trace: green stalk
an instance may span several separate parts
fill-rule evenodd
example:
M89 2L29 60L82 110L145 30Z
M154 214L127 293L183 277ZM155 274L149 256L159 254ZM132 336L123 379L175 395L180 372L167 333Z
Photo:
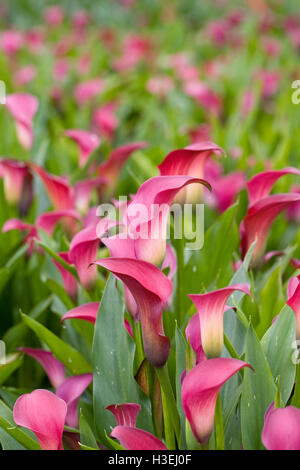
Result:
M180 421L177 408L175 399L166 366L155 369L158 378L160 383L161 389L162 400L164 420L164 424L166 444L169 450L175 450L175 445L174 432L177 439L178 445L180 448Z
M184 257L184 239L182 238L175 241L174 246L176 251L177 259L177 288L175 306L175 312L176 318L178 322L180 328L184 322L185 314L183 307L183 288L182 290L183 283Z
M297 364L296 368L296 372L295 383L296 381L294 392L291 403L291 405L296 407L299 408L300 408L300 364Z
M224 436L223 417L222 406L220 394L218 394L216 403L215 416L215 425L216 445L216 450L224 450L225 445L224 444Z
M142 335L141 330L141 326L140 322L133 321L133 335L136 346L136 355L138 367L139 367L143 360L145 356L143 346Z

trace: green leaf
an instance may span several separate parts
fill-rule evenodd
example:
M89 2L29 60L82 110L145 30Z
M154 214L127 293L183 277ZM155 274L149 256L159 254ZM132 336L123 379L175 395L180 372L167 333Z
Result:
M44 341L52 352L55 357L62 362L69 371L74 375L88 373L92 372L92 368L78 351L68 344L63 341L44 326L32 318L22 313L21 314L23 319L28 326L34 331L41 341Z
M259 341L251 325L247 333L246 344L246 348L245 361L253 367L254 371L248 368L244 368L244 376L241 403L241 417L242 439L244 449L249 450L256 450L263 449L261 438L261 434L264 422L264 415L269 405L273 402L276 391L276 387L273 380L272 373Z
M44 282L52 293L53 293L58 297L68 310L70 310L75 307L75 306L63 287L63 286L54 280L50 278L46 278Z
M99 450L96 439L84 415L83 414L82 410L80 410L79 431L80 429L80 444L96 450L98 449Z
M185 449L185 422L186 420L182 405L181 396L181 376L186 367L186 350L187 344L185 339L182 333L176 325L175 337L176 353L176 397L177 407L179 414L180 419L181 437L181 447Z
M14 273L28 248L27 244L23 245L22 245L10 259L6 264L5 266L0 269L0 292L2 291L7 283Z
M275 312L278 312L283 303L282 288L282 270L280 264L271 274L268 279L259 295L259 301L260 321L256 328L256 331L259 337L262 337L269 327L274 317Z
M281 311L273 325L267 331L261 341L261 344L271 369L274 380L279 376L281 385L280 388L281 396L284 404L286 404L291 394L295 380L296 366L292 360L292 355L294 351L293 346L296 336L296 324L295 315L291 308L286 304Z
M108 405L129 402L139 403L142 407L138 417L138 426L151 432L153 432L150 405L150 401L140 389L133 376L133 364L135 348L134 343L128 334L124 326L124 319L123 304L115 284L116 284L115 278L111 275L107 282L101 302L95 326L93 346L94 383L94 402L95 424L99 439L108 445L105 435L105 431L110 432L110 428L116 426L115 419L111 413L105 409Z
M20 367L23 361L23 355L16 353L6 356L5 360L5 364L0 364L0 385L2 385L6 380L16 369Z

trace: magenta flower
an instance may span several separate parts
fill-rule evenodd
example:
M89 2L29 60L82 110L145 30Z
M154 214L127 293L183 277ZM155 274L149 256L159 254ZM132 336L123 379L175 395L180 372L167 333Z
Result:
M22 146L27 150L31 149L33 142L33 118L37 111L38 107L38 101L36 97L32 95L23 93L14 93L6 96L6 102L5 104L15 121L16 125L16 129L18 138Z
M172 288L172 284L164 274L155 266L147 262L135 259L123 258L109 258L96 261L95 264L104 267L110 271L127 286L133 296L138 308L139 317L141 321L142 332L145 354L151 364L155 367L163 367L168 358L170 346L170 339L164 335L162 316L162 309L171 294Z
M47 24L47 25L52 26L56 26L60 25L63 21L64 17L64 12L61 6L57 5L56 5L49 7L44 10L44 17Z
M4 184L4 190L6 199L8 203L13 204L19 203L19 207L22 213L27 213L33 199L32 176L28 167L25 163L11 159L0 159L0 169Z
M202 142L192 144L182 149L175 150L169 153L158 167L161 175L184 175L202 179L204 176L205 164L210 155L215 152L219 153L224 151L220 147L213 143L204 141ZM188 203L196 203L202 200L202 196L203 188L197 184L198 185L192 185L184 189L176 199L176 203L178 201Z
M24 40L23 35L20 31L12 30L6 30L1 33L0 38L0 46L4 52L7 56L12 57L20 50L24 43Z
M64 210L59 210L42 213L37 219L35 225L39 228L43 229L47 233L52 236L56 224L60 221L65 222L66 227L76 221L80 221L81 218L79 213L72 209L62 209Z
M300 275L296 276L298 277L292 277L289 282L287 291L288 297L287 306L288 304L293 311L294 311L296 319L296 339L299 340L300 338Z
M181 394L184 412L191 426L195 438L202 444L207 445L214 426L214 415L217 396L224 383L243 367L251 367L250 365L240 360L229 358L216 358L203 361L194 367L186 376L183 381Z
M121 445L127 450L168 450L161 440L160 440L149 432L134 427L124 426L116 426L111 433L111 437L118 439Z
M285 408L274 408L274 402L269 407L265 415L264 422L264 426L262 432L262 442L267 450L300 450L300 410L293 406L288 406Z
M279 194L265 197L255 203L249 208L247 213L240 226L241 240L241 250L243 258L253 242L257 239L251 263L253 267L258 267L263 260L268 234L273 222L278 215L292 204L300 201L300 194Z
M300 203L295 203L290 206L287 212L287 216L288 220L294 221L300 223ZM294 193L300 194L300 186L298 185L299 186L294 186L291 188L291 192Z
M243 292L251 297L248 284L236 284L218 290L203 294L193 294L189 296L196 306L200 319L201 343L205 354L207 358L219 357L221 355L223 347L223 317L226 303L231 294L236 290Z
M116 404L107 406L105 409L109 410L114 416L116 420L118 426L123 426L136 427L136 422L139 411L140 413L141 405L134 403L125 403L117 405Z
M151 178L143 183L140 187L136 195L125 210L124 221L128 229L129 236L134 239L134 243L135 257L150 262L159 266L162 262L166 253L166 240L167 224L170 206L179 192L187 186L205 186L210 189L209 183L202 179L179 175L171 176L166 175Z
M118 425L111 431L111 437L118 439L123 447L127 450L167 450L164 444L157 438L150 433L136 427L136 422L138 414L141 408L139 404L133 403L126 403L118 405L111 405L105 408L108 410L114 415Z
M65 369L63 364L53 356L52 352L44 350L25 347L21 347L19 350L32 357L39 362L45 371L53 387L56 389L66 380Z
M79 278L83 286L88 289L93 287L97 278L97 270L96 266L89 266L95 260L100 240L97 234L95 225L91 225L78 232L71 241L69 255L70 262L76 266Z
M61 275L63 282L64 287L66 291L72 300L75 301L77 300L78 288L78 283L75 277L59 263L55 260L53 258L53 262L59 271ZM69 252L59 252L58 255L67 263L71 265L73 264L70 258Z
M75 141L79 148L79 165L82 166L85 164L89 157L99 145L100 141L99 137L95 134L85 131L78 129L72 129L65 131L65 135L69 137Z
M50 391L41 389L37 389L30 393L20 396L15 403L13 411L13 418L17 425L30 429L36 436L42 450L63 450L62 437L67 411L67 406L65 402Z
M104 177L107 181L107 188L110 194L112 194L115 188L121 170L127 160L134 151L141 149L147 146L146 142L140 141L142 142L137 142L123 145L113 150L106 161L105 161L99 166L98 175Z
M100 302L91 302L79 306L72 309L65 313L61 319L61 321L64 321L68 319L79 319L87 321L93 324L95 324L97 316L98 311L100 306Z
M97 177L88 179L77 182L74 187L75 195L75 203L76 207L80 212L84 214L88 212L92 192L96 187L99 195L105 187L107 183L106 179L100 176Z
M78 414L77 409L78 401L80 397L87 387L89 386L93 379L93 374L88 373L88 374L75 375L66 379L60 386L56 391L56 395L64 401L67 405L67 414L65 420L67 425L74 428L78 428Z
M84 82L79 84L76 88L75 91L75 97L77 102L79 106L81 106L89 102L103 91L103 82L100 78L96 78Z
M255 203L269 195L272 188L278 179L288 174L296 175L300 176L300 170L292 167L288 167L281 170L273 170L265 171L255 175L247 184L248 193L249 201L249 207L253 206Z
M34 66L29 65L27 66L21 67L14 75L14 81L17 86L22 87L28 83L30 83L36 76L36 70Z
M74 193L73 189L69 184L65 178L57 176L47 172L41 167L37 165L32 163L30 166L34 172L38 174L42 180L47 192L53 206L56 210L67 209L74 209Z
M115 131L117 128L119 123L118 119L116 115L116 110L117 104L114 102L110 102L96 109L93 115L93 122L95 129L95 131L101 135L105 136L108 140L112 140L114 136Z
M28 231L28 232L24 239L24 244L28 243L29 247L28 248L27 255L30 256L34 250L35 240L39 238L38 233L36 226L31 224L25 223L19 219L15 218L6 221L2 228L2 232L5 233L11 230Z

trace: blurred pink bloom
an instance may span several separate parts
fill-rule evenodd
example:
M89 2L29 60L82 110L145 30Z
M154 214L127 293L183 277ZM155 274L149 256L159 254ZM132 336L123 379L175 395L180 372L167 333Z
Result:
M53 76L54 80L58 81L62 81L65 80L69 73L70 69L70 65L69 60L65 59L59 59L54 63L53 72Z
M81 106L89 102L101 93L103 89L103 80L99 79L100 78L96 78L83 82L76 86L75 91L75 97L77 102L79 106Z
M206 31L206 35L215 45L220 46L224 45L229 39L230 30L230 26L226 20L215 20L208 22L205 29Z
M13 417L15 422L18 426L22 426L31 430L36 436L42 450L63 450L62 437L67 411L67 406L65 402L50 391L41 389L37 389L30 393L22 395L18 398L14 406L13 413Z
M213 430L216 400L219 392L224 383L243 367L251 367L250 365L240 360L229 358L215 358L203 361L194 367L186 376L183 381L181 391L182 401L184 412L191 426L192 431L196 439L202 444L206 445Z
M107 183L106 179L100 176L96 177L87 179L77 182L74 187L75 193L75 204L80 213L85 214L88 212L92 191L96 188L99 195L100 194Z
M100 144L100 140L97 135L90 132L79 129L71 129L65 131L64 134L75 141L78 146L79 150L79 165L84 166L87 161L89 157L96 149Z
M5 104L15 121L16 125L16 129L18 138L21 144L26 150L30 150L33 144L33 119L37 111L38 107L38 101L36 97L32 95L23 93L14 93L6 96L6 102Z
M25 37L28 47L32 53L36 54L40 53L42 49L45 42L45 38L44 31L40 29L30 29L25 32Z
M192 81L185 83L184 88L183 86L184 93L193 98L206 110L214 114L219 115L222 109L222 97L212 90L207 84L202 81L198 80L199 81Z
M294 221L300 223L300 203L296 203L292 205L288 208L287 215L288 220ZM291 192L295 193L300 194L300 186L292 186L291 188Z
M246 90L244 93L242 98L241 111L242 116L245 117L251 112L254 106L255 102L254 94L252 90Z
M267 55L271 57L276 57L280 54L281 48L281 42L276 39L272 37L264 37L262 42L264 51L266 54Z
M129 70L133 68L143 59L149 59L152 47L151 43L148 39L138 35L132 34L126 37L123 45L123 49L121 57L114 61L114 65L115 69L119 72Z
M17 86L21 87L32 81L36 76L36 70L34 66L29 65L21 68L14 74L14 81L16 85Z
M98 171L99 176L104 177L107 181L106 185L109 198L113 194L118 180L119 175L123 167L127 160L133 152L146 147L148 142L140 141L142 142L135 142L123 145L114 149L106 160L99 166Z
M20 50L23 45L24 40L23 35L21 32L14 30L5 30L7 31L3 31L0 35L0 46L5 53L9 56L13 56Z
M300 450L300 411L297 407L289 406L285 408L274 408L274 403L272 403L265 414L264 425L261 438L264 445L267 450Z
M281 77L279 72L274 70L270 71L271 70L262 70L258 72L257 76L260 81L261 81L262 85L262 94L263 98L268 98L273 96L277 91L279 87Z
M116 102L110 102L96 109L93 115L93 122L95 129L95 131L101 135L104 135L107 139L112 140L114 136L115 131L117 128L119 123L116 114L116 110L117 106Z
M146 85L147 90L152 94L156 95L161 98L165 98L167 96L170 91L174 89L174 83L171 77L165 76L163 77L153 77L149 79Z
M44 11L44 18L48 26L57 26L61 24L63 22L64 18L64 12L61 6L57 5L46 8Z

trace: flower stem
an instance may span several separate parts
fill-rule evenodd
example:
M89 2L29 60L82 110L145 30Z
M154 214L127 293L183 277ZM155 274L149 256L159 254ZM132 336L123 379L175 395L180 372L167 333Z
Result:
M220 394L218 394L216 403L215 418L215 424L216 444L216 450L224 450L224 434L223 421L222 406Z
M177 408L175 399L166 366L155 369L158 378L160 383L161 389L162 400L164 420L164 424L166 444L169 450L175 450L175 444L174 433L175 433L179 448L180 446L180 422Z

